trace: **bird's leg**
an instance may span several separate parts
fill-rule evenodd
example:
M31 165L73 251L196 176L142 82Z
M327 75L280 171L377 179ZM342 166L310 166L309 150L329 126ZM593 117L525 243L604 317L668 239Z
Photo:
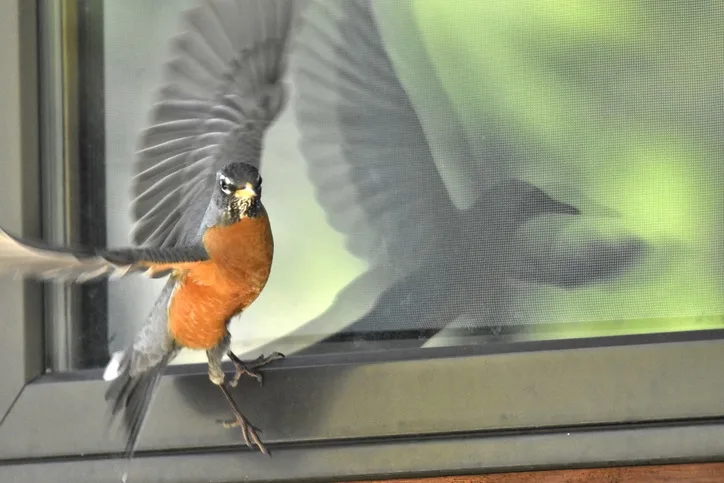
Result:
M235 366L235 372L234 376L230 382L230 387L235 387L242 376L245 374L257 380L261 386L263 383L263 376L256 370L274 361L282 359L286 356L278 352L274 352L266 356L261 355L256 359L250 362L244 362L230 350L228 350L227 354Z
M228 429L236 427L240 428L246 445L250 448L252 448L252 442L256 445L263 454L269 455L269 453L265 446L261 441L258 435L262 431L252 425L239 410L228 389L225 383L221 383L219 387L230 405L235 418L234 420L228 421L221 421L221 424Z
M253 426L241 412L233 398L225 382L225 374L222 367L221 358L217 350L207 351L209 367L209 380L220 388L231 409L234 416L234 420L228 421L220 421L225 428L239 427L240 428L246 445L251 449L254 443L263 454L269 454L266 448L260 439L258 435L261 431Z

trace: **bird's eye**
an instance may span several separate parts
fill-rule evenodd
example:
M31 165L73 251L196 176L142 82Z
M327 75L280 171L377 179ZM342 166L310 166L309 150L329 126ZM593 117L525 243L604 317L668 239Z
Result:
M233 190L233 187L231 183L225 178L221 178L220 183L220 187L222 191L226 194L231 194Z

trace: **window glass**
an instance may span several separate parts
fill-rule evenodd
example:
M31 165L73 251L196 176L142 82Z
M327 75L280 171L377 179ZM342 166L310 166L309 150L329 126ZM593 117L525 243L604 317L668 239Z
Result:
M441 0L347 2L316 0L303 12L293 44L288 79L291 99L266 136L262 164L264 199L276 240L272 274L262 296L230 325L235 353L374 350L718 328L723 324L722 163L722 7L715 3L620 1L560 2ZM134 154L160 86L162 63L170 58L169 40L181 32L181 13L196 3L192 0L104 0L107 241L114 247L129 244ZM109 284L108 319L112 351L128 345L148 314L163 283L134 277ZM206 361L204 352L185 351L175 363Z

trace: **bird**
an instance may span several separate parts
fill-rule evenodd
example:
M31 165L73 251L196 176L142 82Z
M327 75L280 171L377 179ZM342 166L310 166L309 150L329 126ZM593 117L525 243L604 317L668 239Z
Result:
M182 15L183 31L171 41L172 58L162 66L163 78L150 118L150 125L142 132L134 164L132 216L136 220L130 237L134 246L122 249L58 247L19 238L4 230L0 232L0 273L13 273L17 276L81 283L107 276L112 279L134 274L168 278L147 319L129 346L113 354L102 376L110 382L106 395L112 420L122 415L122 428L126 435L125 454L130 461L151 403L166 366L184 349L206 351L209 380L220 388L233 413L233 420L223 422L225 427L239 427L246 445L269 455L255 428L242 414L229 391L244 374L263 381L257 369L284 356L278 352L244 363L230 349L229 321L253 303L266 285L273 261L274 243L268 214L262 202L261 153L266 132L286 103L286 88L282 80L286 69L287 45L297 8L292 0L202 0ZM228 383L221 363L227 354L237 370Z
M252 304L264 288L271 270L274 242L268 215L261 201L262 179L256 167L246 163L232 162L222 167L215 175L216 182L195 242L191 244L159 248L96 249L55 247L37 241L23 240L4 230L0 230L0 272L39 279L82 283L105 277L116 279L133 274L142 274L152 278L169 277L167 282L146 324L137 336L132 347L116 355L106 369L104 378L112 380L106 396L112 404L113 415L124 409L130 435L126 451L130 451L135 444L156 385L167 365L183 348L207 351L209 379L219 387L232 408L235 420L224 422L227 427L240 426L246 445L256 444L262 452L268 453L256 430L240 412L226 384L222 361L226 354L235 363L236 371L229 385L236 386L242 375L247 374L261 382L261 375L254 370L284 356L277 352L246 364L229 350L230 336L227 327L230 319Z
M247 182L256 195L248 206L252 215L243 223L254 227L257 246L242 229L228 232L231 254L238 250L241 263L257 264L257 271L248 275L249 287L262 287L269 275L266 265L271 263L273 241L268 231L268 219L261 203L261 178L255 179L255 169L260 167L264 135L286 104L287 92L283 79L286 72L288 42L299 6L292 0L203 0L183 14L183 32L171 40L171 56L162 68L164 80L150 115L149 125L140 135L140 145L134 165L132 214L136 222L130 235L133 242L142 247L162 248L196 243L212 225L208 213L223 206L229 192L243 193ZM164 321L169 303L184 293L170 280L163 289L146 323L123 354L115 353L105 371L109 379L119 370L106 395L114 414L124 410L124 424L128 433L127 454L132 451L161 371L175 355L175 346L167 336ZM243 373L261 381L261 376L253 370L284 356L276 352L245 365L229 348L230 334L216 330L203 344L209 364L209 378L221 388L234 413L235 421L225 423L226 427L240 425L246 446L256 445L263 453L268 454L255 429L240 415L223 381L221 358L226 353L235 365L236 373L230 384L235 385ZM248 165L244 170L214 173L231 161L241 161ZM243 309L256 297L254 288L239 308ZM227 216L243 215L242 210L232 211ZM221 262L235 264L234 258Z

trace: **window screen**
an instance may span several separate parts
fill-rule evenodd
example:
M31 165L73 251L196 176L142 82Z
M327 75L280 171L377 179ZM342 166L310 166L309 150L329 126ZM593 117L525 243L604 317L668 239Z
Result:
M290 353L366 351L719 328L722 323L722 236L721 55L724 32L720 6L713 2L458 0L355 1L317 0L305 3L295 28L286 78L290 100L266 136L263 154L264 201L271 218L276 248L271 277L261 298L231 324L234 351L246 355L275 350ZM86 104L105 113L107 242L112 246L127 245L134 219L130 213L134 155L160 86L163 63L171 59L170 40L185 30L182 15L195 1L103 0L104 84L103 101ZM163 282L133 278L108 285L108 330L111 352L126 346L146 318ZM205 354L187 351L176 362L204 361Z

